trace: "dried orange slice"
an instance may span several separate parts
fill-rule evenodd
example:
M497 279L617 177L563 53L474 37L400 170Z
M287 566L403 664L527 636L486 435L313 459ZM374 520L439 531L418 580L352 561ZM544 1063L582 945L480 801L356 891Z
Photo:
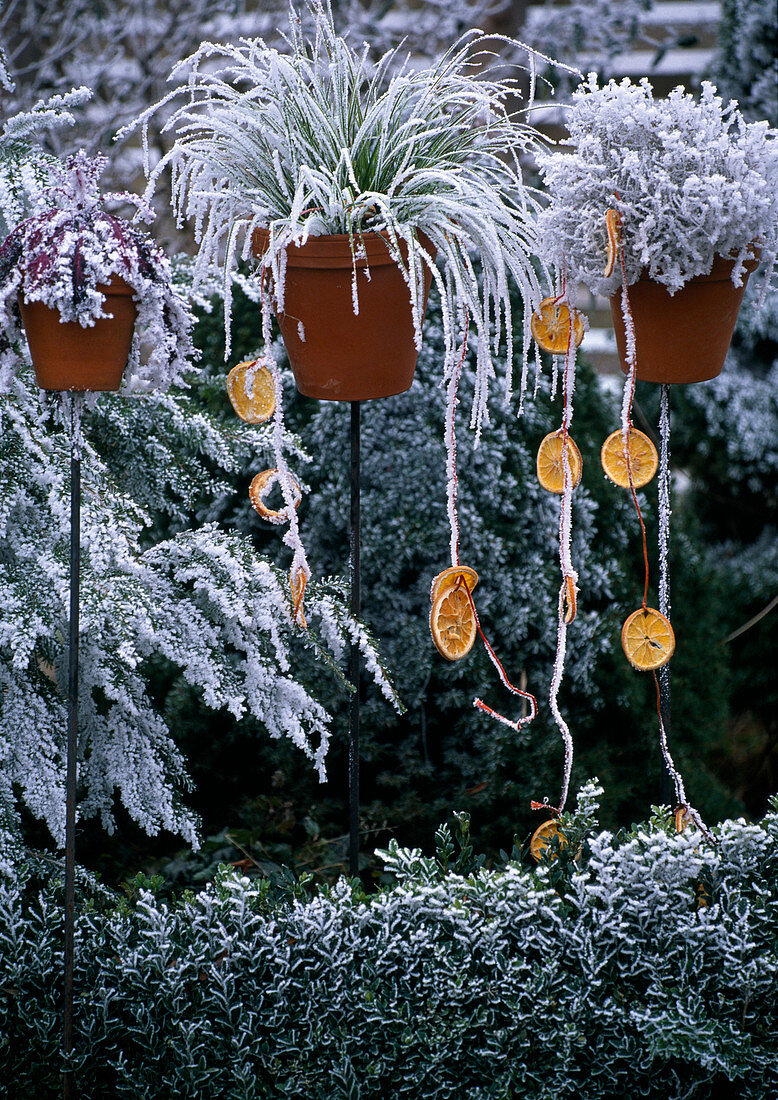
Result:
M229 398L235 411L240 418L249 423L263 423L271 418L275 410L275 392L272 374L262 359L240 362L229 373L227 379L227 390Z
M677 833L683 832L691 822L692 820L689 814L689 807L685 805L679 805L674 812L674 819L675 829Z
M431 585L431 599L432 603L442 592L456 584L457 580L462 577L468 588L472 592L478 583L478 575L475 570L467 566L458 565L445 569L434 578Z
M264 500L278 480L278 469L267 469L254 477L249 487L249 495L252 505L261 517L269 522L277 524L287 522L289 518L287 507L277 510L269 509ZM299 485L293 479L294 503L295 508L299 507L302 495Z
M303 628L307 628L307 621L304 614L303 607L303 598L307 582L307 578L304 571L301 569L296 572L290 569L290 585L293 607L293 619L295 623Z
M550 846L555 836L559 837L559 848L567 847L567 840L562 832L558 823L555 819L550 819L538 827L532 835L529 846L530 854L537 862L541 862L547 850ZM555 854L552 858L556 858Z
M566 303L556 298L548 297L542 301L531 317L531 332L536 342L543 350L556 354L563 354L567 352L571 329L571 311ZM575 308L572 312L572 328L575 347L579 346L583 339L585 328L582 314Z
M622 647L627 658L636 669L643 671L655 670L667 664L673 654L675 646L675 637L670 621L658 611L650 608L640 608L629 616L623 626L621 635Z
M652 480L658 468L658 455L653 443L644 433L634 428L629 428L626 451L622 430L618 429L606 438L601 450L601 461L604 472L613 483L624 488L630 488L630 472L632 479L632 486L637 489L642 487Z
M604 279L610 277L613 273L622 243L622 219L620 213L614 209L609 209L606 214L607 254L607 262L603 275Z
M536 465L537 478L541 486L549 492L562 495L564 488L563 435L562 428L545 436L540 445L537 456ZM582 459L580 450L568 434L567 451L573 489L580 483L582 472Z
M458 660L467 655L474 644L477 631L476 621L465 580L462 584L454 584L439 591L433 601L430 613L430 626L433 642L441 655L451 661Z
M568 625L573 622L576 617L577 611L577 589L574 578L569 575L565 575L562 596L563 618L564 623Z

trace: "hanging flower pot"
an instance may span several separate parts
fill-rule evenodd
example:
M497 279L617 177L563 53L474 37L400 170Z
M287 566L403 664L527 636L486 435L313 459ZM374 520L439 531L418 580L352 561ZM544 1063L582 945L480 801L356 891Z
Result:
M767 292L776 286L778 246L778 146L763 123L747 122L732 103L727 105L709 82L703 82L697 98L676 87L668 96L654 98L650 82L610 81L602 87L593 73L575 92L566 118L570 134L569 151L541 154L540 165L551 200L539 220L545 244L544 255L573 283L583 283L594 295L609 297L622 368L626 370L626 345L620 287L625 283L635 329L637 378L661 383L694 382L713 378L721 371L744 294L746 280L763 258ZM736 265L743 284L735 287L731 277Z
M186 303L171 284L170 266L163 252L136 224L109 214L102 207L98 180L107 162L104 157L89 158L82 151L52 171L52 182L36 213L18 223L0 246L0 389L4 389L21 361L19 342L24 328L39 387L49 391L104 391L124 389L146 391L182 381L194 350L190 336L195 321ZM150 221L154 215L143 201L125 193L110 198L138 205L139 215Z
M717 256L709 273L692 279L672 296L664 285L647 278L641 278L629 287L628 296L634 324L637 353L637 379L659 383L691 383L712 379L721 372L745 292L748 276L758 267L759 257L745 260L745 275L742 285L735 287L731 277L735 259ZM622 307L622 294L620 288L609 298L621 368L627 374L626 336Z
M403 275L389 251L386 235L370 232L357 239L365 254L353 259L354 242L347 233L310 238L302 247L290 246L287 251L283 309L277 317L298 390L306 396L320 399L348 401L388 397L408 390L413 381L417 356L409 291ZM255 255L263 256L268 242L268 233L260 228L253 234L252 244ZM424 269L424 305L425 309L432 278L429 268ZM354 268L357 273L358 314L354 312L353 286ZM434 255L434 248L424 234L419 234L422 245ZM407 262L407 248L402 248L403 261Z
M20 294L18 302L37 382L41 389L55 391L112 391L119 390L131 348L137 311L133 288L122 279L115 278L108 284L98 284L97 289L105 295L105 311L113 316L99 319L92 326L84 327L77 321L62 321L59 311L40 302L26 303Z

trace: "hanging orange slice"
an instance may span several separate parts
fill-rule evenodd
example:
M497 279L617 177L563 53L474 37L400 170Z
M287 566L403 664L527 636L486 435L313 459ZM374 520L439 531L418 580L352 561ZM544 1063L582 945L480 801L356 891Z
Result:
M542 301L531 317L531 332L536 342L543 350L556 354L563 354L567 352L571 329L571 311L566 303L555 298L549 297ZM583 317L579 311L574 309L572 313L572 327L574 343L576 348L581 344L585 331Z
M633 488L641 488L650 482L656 473L658 466L658 455L655 447L647 435L633 427L628 430L626 450L622 430L618 429L606 438L601 450L601 461L604 472L613 483L624 488L630 488L630 472Z
M252 505L261 517L271 523L280 524L288 521L289 517L287 506L277 511L267 507L264 500L278 481L278 469L267 469L254 477L249 487L249 495ZM293 492L294 506L298 509L302 496L301 491L297 482L293 480Z
M431 599L432 603L442 592L456 584L457 580L462 577L468 588L472 592L478 583L479 578L475 570L467 566L458 565L445 569L434 578L431 585Z
M604 279L610 277L613 273L622 243L622 219L620 213L614 209L609 209L606 214L607 254L607 261L603 275Z
M567 840L562 832L558 823L555 819L550 819L538 827L532 835L529 846L530 854L537 862L541 862L554 837L558 836L560 848L567 847Z
M235 411L240 418L249 423L263 423L271 418L275 410L275 394L273 378L271 372L261 359L240 362L229 373L227 379L227 390L229 398Z
M293 607L293 619L296 624L303 628L307 628L307 621L303 609L303 598L307 582L307 578L304 571L301 569L296 572L290 569L290 585Z
M574 578L569 575L565 575L563 586L562 600L563 616L564 623L568 625L573 622L576 617L577 611L577 589Z
M468 654L476 638L477 628L471 600L466 589L467 579L460 584L455 583L438 592L433 601L430 613L430 626L433 642L441 655L451 661L460 659Z
M640 608L629 616L623 626L621 635L622 647L627 658L636 669L643 671L655 670L667 664L673 654L675 646L675 637L670 621L658 611L650 608Z
M540 445L537 456L536 465L537 478L541 486L549 492L562 495L564 488L563 431L560 429L545 436ZM582 476L582 459L580 450L568 434L567 451L573 489L579 484Z

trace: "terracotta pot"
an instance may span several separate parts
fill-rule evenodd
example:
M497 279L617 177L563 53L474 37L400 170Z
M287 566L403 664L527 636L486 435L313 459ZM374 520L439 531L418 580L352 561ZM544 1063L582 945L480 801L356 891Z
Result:
M57 391L106 391L119 389L131 346L137 310L133 288L120 278L115 278L108 284L99 284L98 289L106 295L105 310L113 316L98 320L92 327L83 327L77 322L61 322L59 311L38 302L27 303L19 296L19 305L38 385L41 389Z
M327 400L350 401L387 397L407 391L412 384L417 359L409 291L400 271L391 258L384 235L368 232L364 237L371 280L358 273L359 315L352 311L352 252L348 234L313 237L303 246L288 248L283 312L277 317L298 390L306 396ZM266 248L268 233L256 229L252 243L255 254L261 256ZM428 268L424 275L425 309L432 276ZM432 243L422 235L423 244L434 254ZM360 273L365 268L365 259L356 262Z
M648 279L640 279L627 289L634 323L637 353L637 379L660 383L686 383L710 380L721 372L741 305L748 276L759 265L758 253L746 262L746 276L741 287L735 287L730 277L735 263L731 258L716 256L710 273L693 279L672 296L664 286ZM621 289L609 299L622 371L627 372L625 331L621 306Z

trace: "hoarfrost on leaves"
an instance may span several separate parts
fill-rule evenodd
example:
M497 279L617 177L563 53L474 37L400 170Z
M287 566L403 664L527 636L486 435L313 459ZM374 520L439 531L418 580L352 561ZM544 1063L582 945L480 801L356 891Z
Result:
M40 302L60 313L61 320L91 327L98 319L110 316L101 286L121 278L133 288L137 317L123 385L125 392L164 388L183 381L195 351L190 337L194 319L188 305L171 285L169 264L164 253L137 227L102 210L98 182L106 163L104 156L91 160L82 152L69 158L65 166L51 164L49 186L37 197L35 213L14 227L0 248L0 386L5 389L19 357L15 345L23 333L17 297L21 295L27 303ZM139 217L153 218L149 207L132 195L105 196L137 204Z
M173 147L154 167L148 162L150 196L161 174L170 166L176 216L192 220L200 247L196 268L197 279L223 271L228 327L232 274L239 260L249 260L255 229L269 231L261 262L277 308L283 308L286 250L322 233L349 233L355 258L354 285L358 305L359 282L369 273L355 264L364 232L385 232L390 253L407 281L418 343L421 339L424 270L429 267L442 302L447 343L443 371L448 378L456 358L456 311L466 308L478 341L478 383L472 421L477 432L485 420L487 391L502 347L509 364L513 359L513 329L508 277L518 284L524 307L523 355L529 350L529 313L542 294L531 256L539 251L534 222L539 200L523 180L518 154L534 147L538 135L506 109L508 98L517 95L516 82L495 70L491 53L502 42L473 32L462 37L429 69L415 68L395 49L374 61L336 34L330 8L314 1L315 39L306 39L297 12L291 14L286 54L260 38L242 39L235 45L204 44L172 72L182 84L141 115L136 125L145 133L158 111L176 107L163 128L177 136ZM473 268L471 250L479 253L483 271L480 281ZM437 253L437 266L420 233L427 235Z
M573 151L542 153L539 159L551 202L538 221L546 259L559 267L564 266L595 293L609 295L618 287L618 269L607 279L602 276L606 254L605 214L609 208L618 208L623 218L624 256L629 286L645 273L673 293L695 276L709 273L715 254L736 257L733 282L742 283L743 263L756 245L762 248L762 264L772 272L778 247L778 133L765 122L746 123L734 103L725 104L708 81L703 82L698 101L678 87L664 100L654 98L650 82L610 81L601 88L592 73L575 92L567 120Z

